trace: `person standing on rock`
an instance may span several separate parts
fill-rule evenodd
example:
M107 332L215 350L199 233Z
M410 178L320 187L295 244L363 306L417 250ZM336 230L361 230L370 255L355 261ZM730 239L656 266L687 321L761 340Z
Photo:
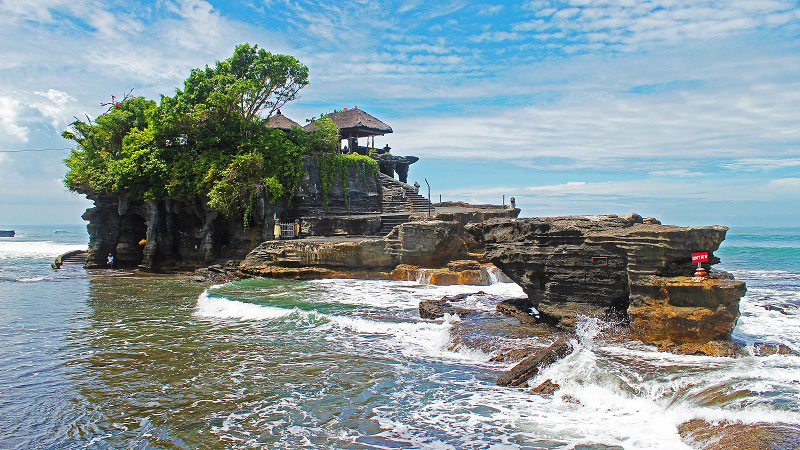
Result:
M114 257L110 252L107 257L107 265L109 269L113 269Z

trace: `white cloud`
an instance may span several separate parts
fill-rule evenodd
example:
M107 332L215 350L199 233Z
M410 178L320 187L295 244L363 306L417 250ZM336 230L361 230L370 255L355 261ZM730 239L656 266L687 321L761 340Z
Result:
M769 170L793 167L800 167L800 158L746 158L742 159L739 159L733 162L723 165L723 167L730 169L742 171L750 171ZM796 150L795 154L800 153L800 150Z
M7 96L0 96L0 142L6 141L3 135L12 141L23 142L28 142L28 128L18 124L21 107L20 101Z
M29 105L40 112L43 116L49 120L54 129L59 129L64 127L75 114L76 100L67 93L56 89L51 88L44 92L35 90L34 94L42 99L33 102Z
M800 177L789 177L787 178L783 178L775 179L771 180L768 184L768 188L779 192L780 193L793 193L800 194Z
M778 27L800 18L800 10L795 2L788 0L780 0L760 2L740 1L720 3L709 0L656 0L649 2L631 2L627 3L585 0L534 1L526 4L536 18L547 18L547 22L526 19L512 25L512 29L519 31L546 32L563 31L569 36L564 46L564 50L581 51L602 49L613 50L635 50L641 47L723 37L746 30L754 30L760 27Z
M706 175L705 173L701 172L692 171L685 169L673 169L671 170L661 170L657 171L649 172L650 175L656 177L677 177L681 178L686 177L700 177Z

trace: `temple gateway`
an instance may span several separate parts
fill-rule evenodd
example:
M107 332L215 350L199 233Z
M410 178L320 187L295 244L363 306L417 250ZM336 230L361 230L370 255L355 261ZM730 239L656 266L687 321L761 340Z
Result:
M324 115L330 118L339 130L340 148L343 153L355 153L371 157L378 162L380 172L395 179L395 173L400 182L407 183L409 166L420 159L414 156L398 156L390 154L391 148L387 145L381 148L375 147L375 136L382 136L393 132L392 128L387 124L362 110L357 107L350 109L346 108ZM295 126L300 127L298 123L288 118L279 111L267 121L266 125L273 128L288 130ZM316 129L315 120L301 128L307 131L312 131ZM365 145L361 145L360 139L365 138Z

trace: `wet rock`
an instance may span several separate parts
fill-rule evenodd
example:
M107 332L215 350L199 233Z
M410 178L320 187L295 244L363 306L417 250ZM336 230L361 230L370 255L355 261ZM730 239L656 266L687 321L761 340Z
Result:
M490 358L490 362L507 362L505 363L515 362L519 361L528 356L534 349L528 348L513 348L511 349L506 349L501 351L497 354Z
M480 270L481 266L479 262L475 260L455 260L457 261L452 261L447 264L448 269L453 272L457 272L469 270Z
M238 270L239 260L231 260L221 264L214 264L204 268L195 269L192 279L197 282L213 282L217 283L234 281L242 278Z
M795 449L800 448L800 429L796 425L777 423L761 423L747 424L724 421L716 423L712 423L698 419L693 419L678 425L678 431L685 442L706 450L736 450L740 449L761 450Z
M762 308L769 311L776 311L782 314L787 315L788 315L784 308L781 307L776 305L763 305Z
M424 284L439 285L487 285L491 284L489 273L494 267L490 265L478 266L480 270L472 270L454 271L449 268L437 269L421 268L417 266L406 264L400 264L391 271L391 279L398 281L418 281Z
M435 319L443 317L445 314L458 315L461 317L466 317L472 312L468 309L455 306L446 301L440 300L424 300L419 303L419 313L421 318L428 319Z
M461 223L437 220L420 221L409 222L396 226L394 232L399 243L396 249L399 259L398 263L411 264L423 267L441 267L454 260L462 259L467 256L467 245L460 235L464 233Z
M714 340L702 343L691 343L677 344L671 340L655 341L651 343L656 345L660 351L670 351L674 353L693 355L700 355L726 357L736 357L746 355L740 345L730 340Z
M461 317L465 317L473 313L469 309L453 305L452 302L459 302L470 296L485 294L482 290L478 292L469 294L467 293L458 294L453 296L445 296L438 300L424 300L419 303L419 313L421 318L430 319L434 319L442 317L446 314L457 314Z
M507 372L498 377L497 384L501 386L520 386L536 375L540 369L568 355L572 350L571 344L562 336L557 338L555 342L546 348L538 350L525 358Z
M738 302L745 292L744 283L732 280L707 279L699 282L689 277L679 277L667 278L654 276L638 280L631 290L631 303L628 309L632 336L649 344L656 344L662 349L670 346L667 342L672 343L677 348L684 344L694 344L696 349L704 348L702 344L723 340L728 340L739 316Z
M799 352L784 344L778 343L755 343L753 346L753 353L757 356L784 355L800 356L800 352Z
M497 311L505 315L516 318L523 324L534 324L538 323L537 317L532 314L531 311L532 304L526 296L522 298L507 299L498 303L496 306Z
M531 393L536 393L545 396L550 396L556 391L557 391L560 386L554 383L549 379L532 389Z

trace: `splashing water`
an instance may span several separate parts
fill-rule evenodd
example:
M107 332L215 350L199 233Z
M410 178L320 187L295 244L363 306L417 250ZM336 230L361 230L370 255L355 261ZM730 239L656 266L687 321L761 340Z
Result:
M207 287L187 280L152 277L127 278L96 273L59 272L60 279L35 279L53 274L34 255L0 267L0 442L6 447L153 446L189 447L348 448L572 448L577 445L617 445L627 448L688 448L676 428L688 420L782 423L800 427L800 357L788 354L762 357L718 358L669 354L630 340L598 319L580 319L570 355L545 368L528 384L535 386L548 379L560 386L551 397L495 386L496 376L513 364L489 361L498 346L474 346L464 333L505 333L502 346L514 340L541 348L554 340L552 334L527 334L526 328L493 312L496 300L524 295L518 286L506 282L483 286L431 286L409 281L326 280L303 282L254 279ZM729 270L749 284L734 338L743 343L780 342L799 349L797 316L800 312L800 269L745 266L731 256ZM489 294L465 297L461 304L477 311L473 316L423 320L418 315L418 301L480 290ZM71 245L80 243L56 240L51 233L41 239ZM724 247L718 254L728 263Z

